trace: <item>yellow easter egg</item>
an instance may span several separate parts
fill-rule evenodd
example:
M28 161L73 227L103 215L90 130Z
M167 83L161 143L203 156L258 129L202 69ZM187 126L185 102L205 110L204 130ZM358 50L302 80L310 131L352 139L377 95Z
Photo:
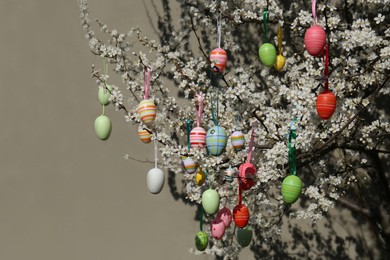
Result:
M276 60L274 66L277 71L282 71L285 65L286 61L285 57L283 57L280 53L278 56L277 54Z
M204 183L206 179L206 175L202 169L200 169L195 176L195 181L198 186L200 186Z

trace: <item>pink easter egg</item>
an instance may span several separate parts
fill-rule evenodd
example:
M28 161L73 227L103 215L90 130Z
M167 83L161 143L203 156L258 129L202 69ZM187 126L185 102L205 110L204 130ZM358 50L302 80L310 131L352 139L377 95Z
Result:
M205 147L206 143L206 130L201 127L196 127L190 131L190 143L191 147L196 148L200 148Z
M212 49L210 56L210 61L215 64L213 65L218 68L219 72L222 73L226 67L228 57L226 51L221 48L217 48L213 50ZM218 71L215 69L214 67L214 71Z
M225 232L225 225L223 221L221 219L215 218L211 223L211 233L214 238L218 240L222 238Z
M253 186L255 185L254 177L256 172L256 167L252 164L247 162L242 164L241 164L239 168L239 183L240 187L244 190L248 190L249 189Z
M232 214L230 210L227 208L225 207L218 211L216 218L222 220L225 226L225 227L229 227L232 222Z
M305 46L310 55L314 56L318 56L321 55L324 49L326 42L326 34L324 30L321 26L317 25L314 25L307 30L304 37Z

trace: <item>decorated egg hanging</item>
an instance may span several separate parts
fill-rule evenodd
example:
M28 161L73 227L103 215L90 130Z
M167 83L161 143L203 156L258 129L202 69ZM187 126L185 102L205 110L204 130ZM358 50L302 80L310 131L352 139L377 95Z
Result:
M197 163L193 161L194 160L190 157L184 156L181 157L182 161L182 166L186 173L191 174L195 173L197 169Z
M305 34L304 39L305 46L310 55L314 56L318 56L322 54L326 43L326 34L324 30L321 26L317 25L314 25L307 30Z
M201 127L196 127L192 129L190 133L190 143L191 147L196 148L201 148L206 146L206 131Z
M283 180L282 185L281 193L286 204L291 204L295 202L299 197L301 193L302 187L302 182L299 177L298 177L294 175L289 175Z
M100 86L98 90L98 99L101 104L105 106L109 104L109 99L111 95L110 92L112 89L112 87L111 86L107 84L107 90L106 87Z
M100 115L100 116L96 118L94 125L95 132L99 139L103 140L107 140L109 137L111 132L112 126L110 118L105 115Z
M332 116L335 111L336 107L336 96L330 91L324 91L317 96L316 103L316 109L318 114L321 119L328 119Z
M231 143L235 151L239 151L243 149L245 144L245 140L244 135L241 131L236 131L232 133L231 138Z
M217 156L221 155L223 152L226 146L227 142L227 136L226 132L223 127L218 126L214 126L208 130L206 137L206 144L208 152L212 155Z
M156 106L153 100L147 99L145 99L141 101L138 106L137 111L140 117L140 118L144 124L149 125L153 124L155 120L156 116Z
M285 65L286 61L285 57L281 54L280 54L276 56L276 58L274 66L277 71L282 71Z
M249 218L249 212L248 208L244 205L242 204L238 204L240 205L235 206L233 210L233 219L237 227L242 228L243 228L248 224Z
M150 143L152 139L152 133L140 126L138 129L138 135L141 141L146 144Z
M203 192L202 197L202 205L205 212L212 215L216 213L219 207L220 199L220 197L217 191L213 189L209 189Z
M237 236L236 238L238 243L243 247L247 247L250 243L252 239L253 233L253 232L252 228L247 226L248 227L242 228L238 228L237 231Z
M226 67L228 57L226 51L221 48L217 48L213 50L212 49L210 56L210 61L213 63L215 68L213 68L214 72L220 71L218 72L222 73Z
M196 234L195 239L195 243L196 247L199 251L203 251L207 248L208 242L208 238L207 233L203 231L200 231Z
M223 222L225 226L225 227L229 227L232 221L232 214L230 210L228 208L224 207L225 208L220 209L217 214L216 217L217 219L221 219Z
M261 45L259 49L259 56L262 63L264 65L268 67L272 67L274 65L276 58L276 50L274 46L270 43L265 43Z
M147 175L147 185L148 189L151 193L156 194L160 193L164 185L165 179L164 174L162 170L158 168L154 168L150 170L149 171Z
M246 190L250 189L251 187L255 185L254 177L256 173L256 168L252 163L246 162L242 164L241 164L239 168L239 184L241 188L241 189Z
M198 186L204 185L202 184L204 183L206 179L206 175L202 169L200 168L198 172L196 173L195 177L195 181Z
M224 222L220 219L219 218L215 218L211 223L210 225L211 233L214 238L218 240L222 238L225 232L225 226Z

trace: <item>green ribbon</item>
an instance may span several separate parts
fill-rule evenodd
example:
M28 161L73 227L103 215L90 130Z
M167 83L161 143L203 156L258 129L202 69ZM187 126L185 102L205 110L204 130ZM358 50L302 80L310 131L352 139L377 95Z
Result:
M268 8L265 8L263 12L263 17L264 33L264 41L267 42L268 42L267 30L268 16Z
M296 175L296 147L295 143L296 137L296 131L295 127L291 127L290 130L288 142L288 146L289 152L288 150L289 161L289 165L290 171L292 175Z
M214 105L212 91L213 93L212 86L212 79L213 71L211 68L210 75L210 99L212 114L212 120L216 126L218 126L218 122L219 104L218 100L220 89L220 81L221 77L219 72L217 75L217 82L218 88L216 106L216 113L213 112L215 112L214 109ZM214 115L216 114L216 116Z
M187 133L187 145L189 151L191 147L190 144L190 135L192 123L191 119L187 119L186 123Z

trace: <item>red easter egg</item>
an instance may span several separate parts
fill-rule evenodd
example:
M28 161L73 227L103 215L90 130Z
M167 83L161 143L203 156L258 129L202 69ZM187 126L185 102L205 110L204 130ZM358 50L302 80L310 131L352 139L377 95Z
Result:
M256 172L256 167L252 164L247 162L242 164L241 164L239 168L239 184L241 187L241 189L246 190L250 189L251 187L255 185L254 177Z
M225 227L231 226L230 225L232 221L232 214L231 212L228 208L224 207L225 208L220 209L217 214L216 218L219 219L221 219L224 223Z
M233 219L237 227L241 228L245 227L248 223L249 219L249 212L248 208L244 205L240 204L233 209Z
M316 109L318 114L321 119L329 119L335 111L336 105L336 97L332 92L328 91L324 91L317 96L316 105Z
M215 64L213 65L218 68L219 72L222 73L226 67L228 57L226 51L221 48L217 48L213 50L212 49L210 56L210 61ZM215 68L214 71L216 72Z
M321 55L324 49L326 42L326 34L324 30L321 26L317 25L314 25L307 30L304 37L305 46L310 55L314 56L318 56Z
M211 233L214 238L218 240L222 238L225 232L225 226L224 222L220 219L219 218L215 218L211 223Z

